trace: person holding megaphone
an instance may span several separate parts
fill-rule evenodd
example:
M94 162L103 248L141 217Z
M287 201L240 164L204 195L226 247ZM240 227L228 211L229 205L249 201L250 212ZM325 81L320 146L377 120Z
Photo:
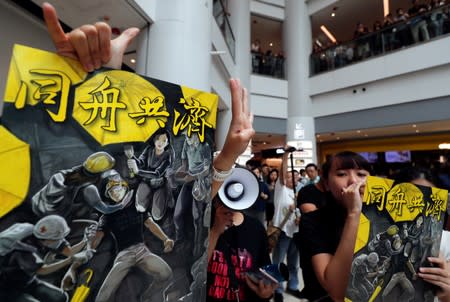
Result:
M250 302L267 301L271 298L275 290L278 286L278 282L263 278L259 279L251 278L253 272L271 263L267 247L267 240L265 228L258 220L243 213L242 210L248 209L256 200L259 194L258 180L252 172L242 168L235 168L230 176L225 180L213 202L212 218L208 250L207 301L246 301Z

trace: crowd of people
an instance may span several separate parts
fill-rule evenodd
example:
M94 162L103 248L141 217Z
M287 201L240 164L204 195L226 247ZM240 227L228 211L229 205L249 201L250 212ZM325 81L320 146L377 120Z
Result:
M208 275L206 283L207 301L245 301L250 302L267 301L274 297L275 302L283 301L283 284L252 280L246 273L273 262L282 262L286 257L290 277L285 291L299 298L306 298L311 301L343 301L349 280L353 254L362 206L361 194L371 170L370 165L364 158L354 152L342 152L330 157L322 167L320 177L318 167L313 164L306 165L305 171L290 171L288 165L289 148L284 153L280 170L270 169L267 165L247 167L258 177L261 189L258 200L254 206L244 211L234 210L224 204L216 195L223 182L232 172L232 167L239 155L243 153L254 133L246 91L238 80L232 79L230 83L232 118L222 151L214 158L211 191L213 210L208 249ZM47 4L47 23L49 31L59 54L79 60L88 72L106 65L117 69L127 45L137 33L135 29L110 42L111 29L105 24L100 25L101 29L92 34L93 27L81 27L67 34L62 31L53 8ZM437 287L436 296L442 302L450 302L450 236L445 231L441 248L445 256L427 258L433 265L429 267L421 267L417 275ZM265 229L270 224L281 229L281 233L270 259ZM422 173L416 173L406 172L407 178L402 180L425 185L436 185ZM298 279L300 266L302 270L305 287L300 291ZM218 292L213 288L228 275L231 280L220 286ZM105 31L110 34L100 37Z
M403 8L397 8L394 14L390 13L385 16L383 21L378 20L374 22L371 30L362 22L357 22L352 40L347 42L339 43L331 43L325 46L314 43L311 57L312 63L312 74L334 69L374 56L410 45L422 41L426 41L450 32L450 20L448 3L444 0L431 0L427 3L416 0L412 0L412 5L407 11Z
M264 52L261 47L261 43L259 39L256 39L251 45L252 71L254 73L258 74L267 75L279 78L284 78L284 67L285 57L283 52L281 51L275 54L269 49Z

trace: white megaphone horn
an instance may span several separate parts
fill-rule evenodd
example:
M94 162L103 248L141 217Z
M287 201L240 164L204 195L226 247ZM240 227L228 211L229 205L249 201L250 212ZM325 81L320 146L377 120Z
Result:
M242 168L234 168L232 174L228 177L226 179L220 188L218 192L219 197L223 204L229 208L233 210L243 210L251 207L258 197L260 192L259 191L259 185L258 181L256 177L253 173L246 169Z

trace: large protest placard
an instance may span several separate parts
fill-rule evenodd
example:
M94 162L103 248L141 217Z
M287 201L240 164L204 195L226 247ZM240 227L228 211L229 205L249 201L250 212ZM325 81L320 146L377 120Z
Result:
M47 52L16 44L13 52L4 99L4 109L0 125L0 301L14 301L27 294L41 301L90 301L203 301L206 281L206 251L210 213L211 166L218 97L213 94L124 71L104 69L86 74L78 62Z
M432 265L427 258L431 256L438 257L444 217L447 208L448 196L448 191L443 189L421 186L410 183L395 183L391 179L369 176L367 182L363 203L363 209L360 221L349 283L346 301L434 301L434 288L417 275L420 267Z

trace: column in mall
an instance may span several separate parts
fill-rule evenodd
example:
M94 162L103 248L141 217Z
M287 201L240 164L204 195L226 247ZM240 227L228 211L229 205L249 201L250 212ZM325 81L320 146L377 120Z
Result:
M141 31L138 42L137 72L144 75L202 90L210 91L211 37L212 5L212 0L155 0L153 8L154 23Z
M311 26L306 1L285 1L285 7L284 38L283 37L287 57L286 61L288 85L287 130L287 141L292 145L305 151L295 155L295 167L302 166L310 162L318 163L317 162L314 119L312 115L312 102L309 93L309 57L312 49Z
M248 91L248 96L250 99L250 75L251 71L250 38L250 26L251 22L250 15L250 1L234 0L228 0L228 6L227 8L230 15L228 16L235 41L235 63L234 74L231 74L230 77L239 78L244 87L246 87ZM227 103L228 109L218 113L218 122L217 126L219 131L216 132L216 143L219 149L223 144L225 139L225 135L217 135L219 133L226 133L231 119L231 103Z
M250 89L251 58L250 49L251 40L250 39L251 30L250 26L251 22L250 13L250 1L234 0L228 0L228 9L230 14L229 18L235 39L235 74L234 76L239 78L244 86Z
M137 65L137 73L211 92L211 74L212 26L216 22L212 14L213 0L200 1L196 0L156 0L153 10L155 11L153 24L142 30L138 40ZM216 127L216 147L220 150L223 145L231 117L231 95L227 91L226 101L229 110L219 112ZM248 1L233 0L229 8L237 23L233 26L245 23L241 19L243 15L238 8L242 6L249 6ZM239 69L235 74L227 75L227 77L239 77L244 80L244 84L248 86ZM236 43L236 47L240 45L249 47L250 42ZM250 21L244 27L249 29ZM237 57L236 62L242 58ZM247 13L249 19L249 7ZM236 52L242 51L236 48ZM229 49L217 49L220 51ZM250 53L246 49L245 54Z

